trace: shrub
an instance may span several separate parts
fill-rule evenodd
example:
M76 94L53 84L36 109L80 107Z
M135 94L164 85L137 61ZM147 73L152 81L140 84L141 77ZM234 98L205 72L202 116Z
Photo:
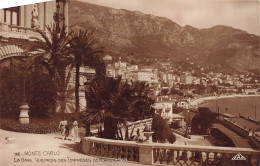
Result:
M152 130L154 131L153 138L153 142L157 142L158 141L163 143L167 141L166 140L171 143L174 143L176 141L176 137L175 136L172 132L166 120L164 119L159 115L155 115L152 122Z
M180 128L179 123L178 121L173 121L175 122L172 122L170 126L172 129L176 129Z
M167 133L169 133L168 136L167 141L168 139L168 142L173 144L176 140L176 136L170 131Z

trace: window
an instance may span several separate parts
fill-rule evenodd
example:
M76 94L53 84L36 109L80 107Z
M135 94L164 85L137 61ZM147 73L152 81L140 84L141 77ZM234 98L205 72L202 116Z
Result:
M10 8L4 9L4 22L6 22L8 24L15 25L19 25L19 7L12 7L14 8Z

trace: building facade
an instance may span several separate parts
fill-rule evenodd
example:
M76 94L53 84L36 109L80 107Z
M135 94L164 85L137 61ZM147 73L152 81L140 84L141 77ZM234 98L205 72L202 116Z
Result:
M67 0L54 0L51 1L21 6L3 9L0 9L0 67L6 66L10 66L11 62L15 58L19 59L19 57L25 56L25 52L30 43L35 41L34 37L41 38L41 35L35 30L38 29L44 32L48 37L47 26L52 26L53 23L58 23L58 28L60 28L64 25L68 28L68 4ZM73 92L75 91L75 68L71 72L71 76L69 82L66 93L71 94L67 99L69 104L65 108L65 110L61 110L61 106L57 106L56 112L61 112L70 113L75 111L75 97ZM84 83L86 82L89 73L92 77L93 73L92 69L84 68L84 67L80 69L81 78L80 79L80 110L85 110L86 104Z

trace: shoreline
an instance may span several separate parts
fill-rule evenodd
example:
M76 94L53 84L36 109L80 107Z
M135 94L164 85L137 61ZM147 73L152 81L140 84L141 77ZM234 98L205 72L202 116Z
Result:
M213 100L227 98L243 97L260 97L260 94L249 95L243 94L234 94L234 95L218 96L213 96L198 98L190 101L190 104L191 108L198 108L198 106L202 104L206 101L209 100Z

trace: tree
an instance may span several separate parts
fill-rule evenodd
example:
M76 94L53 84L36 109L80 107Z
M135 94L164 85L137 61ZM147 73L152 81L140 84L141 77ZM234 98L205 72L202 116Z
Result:
M162 143L165 143L167 139L169 141L167 142L174 143L176 141L176 137L172 132L168 124L167 120L163 119L161 116L156 114L153 119L152 124L152 131L154 131L153 138L153 142L157 142L158 141Z
M30 49L27 52L28 56L28 60L26 65L28 69L33 65L39 66L43 66L47 71L49 75L51 80L56 84L57 90L57 94L60 105L60 112L65 112L66 104L67 104L66 97L68 88L68 84L70 79L72 67L73 57L70 55L72 51L71 47L69 47L72 40L70 37L70 33L66 32L66 26L63 26L60 31L56 28L57 24L53 24L47 27L47 34L41 30L37 29L36 30L40 35L40 37L32 37L33 40L35 40L31 45ZM55 112L58 106L57 103L54 110Z
M169 91L169 89L162 89L161 92L162 95L167 95Z
M205 132L209 129L216 119L217 115L217 113L212 112L206 107L199 107L198 110L198 114L197 114L192 118L191 127L192 132L197 132L202 134L203 133L207 133Z
M80 75L79 71L81 66L86 65L87 65L96 69L98 69L98 67L102 66L102 61L101 63L98 57L98 56L104 52L103 47L99 47L98 45L98 41L95 35L94 36L94 31L86 30L81 30L76 30L72 33L72 37L73 41L71 44L71 46L73 49L74 61L74 65L76 70L75 91L75 102L76 112L80 111L79 110L79 89L80 85L79 80ZM98 72L99 74L99 71L95 71Z
M171 88L169 93L172 95L177 94L175 95L183 96L184 95L182 91L178 90L177 90L173 87Z
M132 115L135 121L143 119L150 117L152 117L155 111L153 107L150 106L154 104L154 100L151 99L148 95L150 91L150 89L149 85L144 82L135 81L131 81L131 83L130 83L132 91L135 92L132 98L131 108L133 112Z
M121 78L114 79L114 78L105 77L104 81L94 81L91 86L90 91L90 95L89 102L93 103L93 109L87 113L86 119L84 120L87 124L100 123L104 123L104 129L102 133L102 137L110 139L115 139L118 134L118 124L124 124L128 121L132 121L136 119L136 114L140 114L144 116L145 114L145 109L152 106L151 105L153 102L150 101L148 96L146 96L148 92L145 90L146 84L138 82L133 82L129 83L125 82L121 82ZM146 106L140 106L144 104ZM148 103L143 102L149 101Z

